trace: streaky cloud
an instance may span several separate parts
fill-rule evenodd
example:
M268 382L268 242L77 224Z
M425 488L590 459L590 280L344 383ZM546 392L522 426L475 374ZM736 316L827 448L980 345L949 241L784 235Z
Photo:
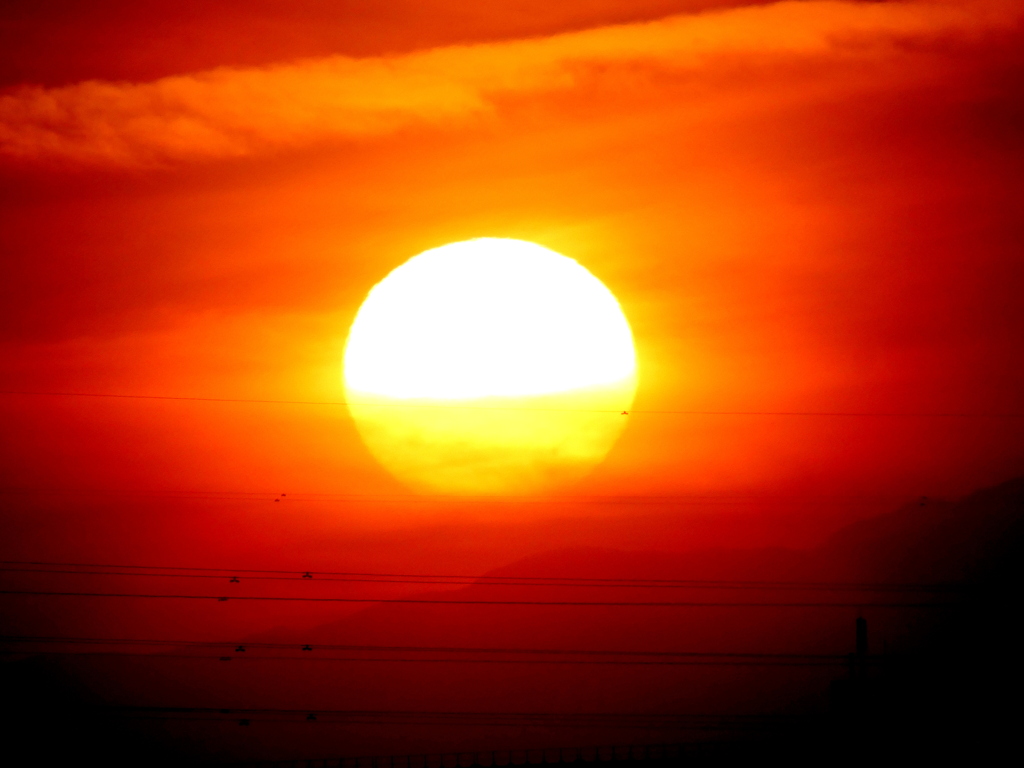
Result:
M1012 0L920 0L890 3L863 3L846 0L814 0L730 9L509 42L445 47L390 57L355 58L339 56L252 68L221 68L142 83L88 81L57 88L22 86L0 96L0 152L10 158L67 165L145 167L263 154L341 140L359 140L411 127L457 125L496 111L500 97L565 91L611 67L639 65L653 69L702 72L727 61L759 64L774 57L814 59L833 56L876 58L889 55L895 45L973 39L1012 28L1024 18L1024 5Z

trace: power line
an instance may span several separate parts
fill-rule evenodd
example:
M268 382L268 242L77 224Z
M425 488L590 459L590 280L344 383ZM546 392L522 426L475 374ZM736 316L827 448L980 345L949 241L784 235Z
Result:
M847 654L771 653L757 652L646 651L548 648L475 647L461 646L412 646L369 644L346 644L250 641L204 641L175 639L66 637L54 636L11 636L0 636L0 642L22 644L115 645L127 646L176 647L184 646L205 649L229 648L237 653L254 649L265 650L375 652L473 654L596 656L600 657L631 656L657 658L706 658L717 657L735 659L824 660L847 659Z
M314 580L318 583L403 584L453 586L495 586L576 588L635 589L708 589L712 590L813 591L896 592L947 592L968 588L964 585L947 584L927 585L874 585L767 582L735 583L702 581L659 583L638 581L632 582L610 580L589 582L565 581L558 582L515 580L488 581L488 577L467 580L422 578L418 579L341 577L319 576ZM35 573L42 574L166 578L187 578L225 580L224 574L169 573L59 569L43 568L19 568L2 566L0 572L13 573ZM237 577L228 580L237 583L245 581L308 581L312 576L296 574L292 576L247 575L243 578Z
M329 406L346 406L396 408L519 411L541 411L599 413L618 415L642 414L661 415L732 416L783 417L815 417L918 418L985 418L990 419L1013 418L1024 418L1024 412L994 412L990 413L964 412L798 411L731 411L651 409L590 409L484 406L478 406L432 403L358 403L341 400L333 401L319 401L205 397L77 392L3 391L0 395L11 396L97 398L114 399L222 403Z
M329 759L322 761L325 766L337 764L338 768L356 768L360 766L383 765L396 768L455 768L459 766L474 766L478 768L502 768L539 764L594 763L642 760L677 760L683 753L694 750L695 743L685 744L629 744L532 749L496 749L479 751L397 755L379 755ZM261 761L238 764L247 768L294 768L300 761Z
M834 666L849 663L846 654L664 651L628 651L581 649L371 645L178 640L174 639L102 638L28 636L0 636L0 642L11 645L37 645L104 646L170 648L194 648L201 651L220 650L216 655L148 653L125 651L70 651L9 650L5 653L26 653L32 655L119 656L161 659L281 661L436 663L578 665L647 666ZM357 657L324 656L324 652L427 654L449 656L445 659L419 656ZM300 656L252 655L253 651L300 651ZM525 656L529 658L486 658L494 656Z
M951 583L937 584L821 582L807 581L646 579L585 577L545 577L486 575L318 571L312 570L242 569L211 567L161 566L41 561L0 560L0 571L32 573L64 573L68 574L206 578L237 580L277 580L311 582L334 581L365 583L397 583L480 586L536 586L559 587L738 589L883 592L935 591L940 592L967 589L968 585ZM93 572L71 569L93 569Z
M321 761L306 761L308 765L335 765L339 768L358 768L362 766L385 766L397 768L456 768L460 766L483 768L508 768L514 766L549 764L620 762L646 760L678 760L683 753L692 753L696 745L691 742L685 744L657 744L647 743L613 744L534 749L499 749L426 754L422 753L402 755L378 755L329 759ZM295 768L302 760L242 762L238 768Z
M492 717L551 718L583 718L628 720L658 717L703 721L772 722L793 720L794 716L786 715L762 714L671 713L591 712L489 712L410 710L350 710L291 708L236 708L148 706L111 706L100 708L109 711L139 711L217 714L304 714L311 711L326 715L349 716L373 716L377 715L394 716L451 718L469 720Z
M226 656L187 654L163 654L117 651L0 651L0 654L60 657L141 658L156 660L170 659L181 660L227 662L268 662L353 663L446 664L564 666L660 667L792 667L811 668L824 667L833 668L847 665L849 660L756 660L709 659L677 660L592 659L515 659L385 657L291 656Z
M702 732L728 732L744 729L766 728L773 724L722 722L699 723L666 717L655 719L627 721L617 721L609 719L561 718L533 719L490 717L466 721L447 719L418 719L377 717L371 718L364 717L330 718L312 712L304 716L264 716L256 718L240 718L233 716L146 713L134 714L121 713L119 717L136 721L233 722L238 721L240 725L271 723L286 723L327 721L343 725L370 725L389 726L410 724L423 725L467 724L492 727L511 727L520 728L528 726L543 727L561 726L568 727L605 727L638 728L645 730L656 730Z
M358 768L362 766L385 766L397 768L500 768L543 764L592 763L675 760L685 753L692 753L696 745L691 742L684 744L655 744L649 743L532 749L496 749L479 751L397 755L369 755L313 761L280 760L239 763L237 768L293 768L303 762L310 765L336 766L340 768ZM711 742L717 748L718 742Z
M647 607L676 608L861 608L865 607L886 608L932 608L953 607L954 603L906 603L860 601L848 602L722 602L700 601L571 601L436 599L412 598L370 598L250 595L242 596L172 594L23 590L0 590L0 595L153 599L198 600L223 602L236 601L301 602L314 603L459 605L579 607Z
M803 501L810 502L833 501L905 501L922 498L911 494L790 494L780 493L707 494L586 495L523 496L495 495L456 496L441 494L405 494L399 495L373 494L254 491L174 490L43 488L0 488L0 494L15 496L55 495L60 496L101 496L213 500L296 501L334 501L346 503L406 503L429 504L434 503L455 504L504 503L513 505L532 504L564 505L569 504L612 504L616 505L659 504L740 504L758 501Z
M521 728L525 726L548 727L555 725L570 727L628 727L655 730L702 732L734 731L742 727L749 729L767 726L758 724L712 723L689 723L663 718L659 720L620 722L605 720L598 721L581 719L567 720L533 720L490 718L481 720L467 721L471 724L492 727L512 727ZM134 721L185 722L233 722L238 719L234 717L160 714L121 715ZM465 724L459 721L449 720L442 721L375 718L371 719L347 718L342 720L333 720L336 724L351 725L371 725L388 726L408 724L429 725L456 723ZM251 723L278 723L315 722L319 719L317 713L311 713L303 717L267 717L253 718ZM239 725L250 725L249 718L243 718Z
M97 708L93 711L134 719L173 719L262 722L329 721L344 723L373 724L438 724L517 725L521 726L538 725L617 726L685 728L715 730L726 728L755 728L796 721L791 715L718 715L662 713L570 713L548 712L443 712L421 711L241 708L128 706Z

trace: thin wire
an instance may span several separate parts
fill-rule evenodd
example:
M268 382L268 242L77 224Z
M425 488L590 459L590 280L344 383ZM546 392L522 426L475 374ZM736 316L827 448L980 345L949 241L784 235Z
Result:
M598 583L561 581L557 582L506 580L490 582L487 577L463 580L447 579L429 579L369 578L318 576L315 582L382 584L403 584L457 586L498 586L625 589L682 589L804 591L907 592L946 592L968 588L964 585L870 585L866 586L845 584L739 583L709 582L647 583L640 580L633 583L625 583L612 580ZM222 574L172 573L26 568L0 566L0 572L66 575L215 579L222 582L226 577ZM290 576L272 576L246 575L244 580L265 581L309 582L311 577L297 574Z
M845 659L847 655L749 652L637 651L580 649L511 648L491 647L362 645L342 644L249 642L243 641L207 641L164 639L62 637L48 636L0 636L0 642L16 643L110 645L184 646L202 648L236 648L253 649L292 650L302 648L319 651L430 653L554 655L619 656L633 656L663 658L705 658L716 657L740 659L795 659L828 660Z
M404 711L400 710L339 710L317 709L181 707L141 706L114 706L96 708L106 712L129 713L150 713L216 715L288 715L306 717L310 714L327 717L385 717L410 719L429 718L433 720L468 722L498 718L505 720L536 721L556 720L575 721L580 720L600 722L636 722L672 720L711 723L765 723L793 721L795 717L784 715L739 715L672 713L635 713L521 712Z
M364 604L369 603L452 605L583 607L649 607L682 608L859 608L867 607L888 608L932 608L953 607L955 603L883 603L863 601L849 602L686 602L660 601L643 602L633 601L561 601L433 599L407 598L357 598L290 596L232 596L85 592L19 590L0 590L0 595L25 596L90 597L223 601L255 601Z
M699 589L722 590L801 591L906 592L945 592L967 589L966 585L947 584L929 585L863 585L849 584L739 583L711 582L647 583L639 580L635 583L626 583L609 580L601 583L561 581L555 582L506 580L490 582L487 577L465 580L424 578L420 579L327 577L317 576L315 582L382 584L406 584L452 586L507 586L530 587L632 589ZM0 572L68 575L212 579L223 581L226 577L221 574L172 573L26 568L0 567ZM290 576L270 576L246 575L244 580L261 581L309 582L311 577L297 574Z
M174 707L109 707L99 710L110 715L131 719L175 720L260 723L331 722L342 724L394 725L399 724L471 724L497 726L549 726L553 725L658 728L682 730L718 731L741 728L761 728L800 721L792 716L695 715L664 713L639 714L635 713L539 713L356 711L303 709L229 709Z
M520 728L531 725L547 727L553 724L572 726L634 727L649 730L658 730L700 732L718 732L734 730L739 726L749 729L765 725L749 723L690 724L682 721L665 719L642 721L582 720L532 720L491 718L479 720L463 721L449 719L439 720L417 720L380 718L370 719L358 719L346 718L326 722L347 725L374 725L387 726L407 724L427 724L470 723L483 726ZM121 715L125 719L136 721L183 722L237 722L238 718L225 716L140 714L136 715ZM293 723L318 719L315 714L311 717L264 717L252 718L252 723Z
M276 579L307 582L360 580L365 578L368 582L495 586L499 585L571 587L584 586L609 587L732 589L757 589L831 591L943 591L970 588L961 584L905 584L774 581L754 581L601 578L595 577L539 577L486 575L347 572L258 569L239 569L174 566L163 566L6 560L0 562L0 571L27 567L24 572L47 572L43 568L125 569L144 572L138 574L126 571L123 575L148 575L172 577L178 575L223 578L229 576L255 580ZM153 571L171 571L175 573L153 573ZM68 573L87 573L81 570Z
M756 727L756 724L686 724L681 722L664 720L623 723L617 723L613 721L586 721L582 720L564 721L487 719L483 720L466 721L478 725L493 727L510 727L521 728L528 725L547 726L553 723L571 726L585 726L626 727L630 726L647 730L666 730L674 732L683 731L708 733L735 730L738 725L748 728ZM237 722L237 718L222 716L142 715L123 715L124 719L135 721L183 722ZM432 724L461 723L456 720L428 720L412 721L405 719L345 719L326 722L347 725L373 725L386 726L408 724ZM294 723L311 720L307 718L285 718L261 717L252 719L252 724L275 723Z
M506 495L455 496L438 494L396 495L372 494L342 494L299 492L282 493L271 491L226 491L174 490L162 491L130 489L20 488L0 488L0 494L17 495L105 496L212 500L295 501L335 501L345 503L405 503L428 504L434 503L455 504L503 503L515 505L532 504L564 505L571 504L611 504L618 505L657 504L734 505L760 501L801 501L814 502L838 500L849 501L883 501L920 499L912 495L904 494L681 494L605 495L510 496Z
M692 410L592 409L481 406L445 404L359 403L344 401L318 401L228 398L76 392L1 391L0 395L15 396L98 398L169 401L295 405L380 407L387 408L411 408L514 411L548 411L616 414L620 415L647 414L717 416L839 417L896 418L1024 418L1024 412L1004 412L986 413L964 412L887 412L803 411L714 411Z
M682 667L698 666L733 667L782 667L833 668L849 664L846 660L827 661L739 660L625 660L579 659L490 659L484 658L338 657L296 656L222 656L183 654L162 654L116 651L92 651L88 652L72 651L0 651L0 655L15 655L77 657L169 659L227 662L232 661L247 661L251 662L276 661L328 663L392 663L447 664L511 665L575 666Z
M531 761L531 756L539 756L539 762L545 762L544 753L557 752L560 756L559 763L572 762L564 759L565 753L570 753L581 762L587 763L629 759L635 749L639 748L646 751L647 758L653 760L678 758L681 750L693 745L667 743L657 744L624 744L620 743L547 749L503 749L465 752L421 753L382 756L378 755L367 755L336 759L335 763L354 766L372 764L382 758L390 765L404 764L410 768L443 768L447 758L453 758L457 764L463 756L469 757L471 765L492 768L538 764ZM251 762L240 764L247 766L258 765L262 768L294 768L296 761L260 761L255 764ZM478 759L483 756L490 756L491 762L482 762ZM325 764L333 761L326 759Z

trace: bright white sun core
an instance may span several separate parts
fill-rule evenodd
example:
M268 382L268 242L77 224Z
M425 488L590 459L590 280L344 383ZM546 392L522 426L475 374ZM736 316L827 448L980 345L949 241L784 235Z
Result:
M346 396L361 433L372 453L403 482L417 490L450 493L518 493L544 491L580 476L605 456L624 425L620 413L630 407L636 386L636 360L631 330L617 300L604 284L574 260L531 242L483 237L425 251L394 270L370 291L351 327L343 358Z

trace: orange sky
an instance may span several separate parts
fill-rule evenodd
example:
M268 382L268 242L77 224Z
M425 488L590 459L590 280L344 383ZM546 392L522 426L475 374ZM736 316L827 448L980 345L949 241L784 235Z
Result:
M894 522L922 531L953 508L933 502L1024 475L1024 4L1016 0L745 2L741 0L299 0L6 2L0 21L0 560L437 574L512 568L549 575L727 579L956 580L964 549L985 550L951 523L916 550L912 532L876 553L862 527L837 543L828 538L845 525L911 504ZM626 431L597 472L550 498L464 500L413 496L372 459L342 404L342 399L341 362L347 329L370 288L398 265L425 249L480 236L528 239L576 259L614 291L633 327L641 375ZM855 611L722 613L517 607L385 606L86 598L0 595L0 634L217 640L317 633L336 642L576 644L847 653ZM305 665L263 673L113 660L109 667L67 664L68 678L105 701L213 706L331 706L495 710L504 707L764 712L795 694L821 703L832 672L566 669L462 666L446 681L442 667L344 667L345 682ZM385 731L369 726L342 744L354 754L451 749L459 730ZM140 590L133 577L2 573L0 586ZM884 608L870 615L873 642L909 636L918 618ZM271 747L232 728L208 754L266 756ZM1001 496L955 508L990 536ZM577 734L518 731L525 746L566 746ZM284 758L320 754L291 730L276 747ZM223 588L194 580L154 579L151 590ZM514 745L508 730L477 734L481 750ZM197 400L72 397L39 393L164 396ZM950 567L921 575L912 569L932 555ZM379 584L314 585L352 595ZM386 594L420 594L426 586L387 584ZM282 592L295 587L268 582L242 588Z
M1021 7L1007 0L903 2L505 2L396 2L174 4L9 4L0 23L0 113L2 378L6 392L81 392L291 400L339 400L339 363L347 327L367 290L403 260L431 246L482 235L531 239L579 260L616 293L633 325L642 371L635 415L601 471L567 492L572 500L509 516L503 511L384 512L377 506L317 505L308 524L281 517L252 528L253 557L279 538L361 552L363 538L457 526L467 542L463 556L482 566L543 548L529 526L561 525L556 544L609 543L687 548L699 528L746 541L813 543L845 521L920 495L953 495L1021 473L1020 418L693 416L642 411L1022 412L1021 309ZM4 395L1 487L18 490L403 495L405 491L372 461L341 407L94 400ZM45 537L19 539L19 549L54 547L70 557L79 545L76 495L31 498L54 515ZM691 498L675 505L576 507L579 497ZM141 528L176 529L154 509L101 546L147 539ZM150 542L170 557L193 557L187 535ZM486 549L515 528L524 543ZM693 496L743 500L723 506L692 501Z

